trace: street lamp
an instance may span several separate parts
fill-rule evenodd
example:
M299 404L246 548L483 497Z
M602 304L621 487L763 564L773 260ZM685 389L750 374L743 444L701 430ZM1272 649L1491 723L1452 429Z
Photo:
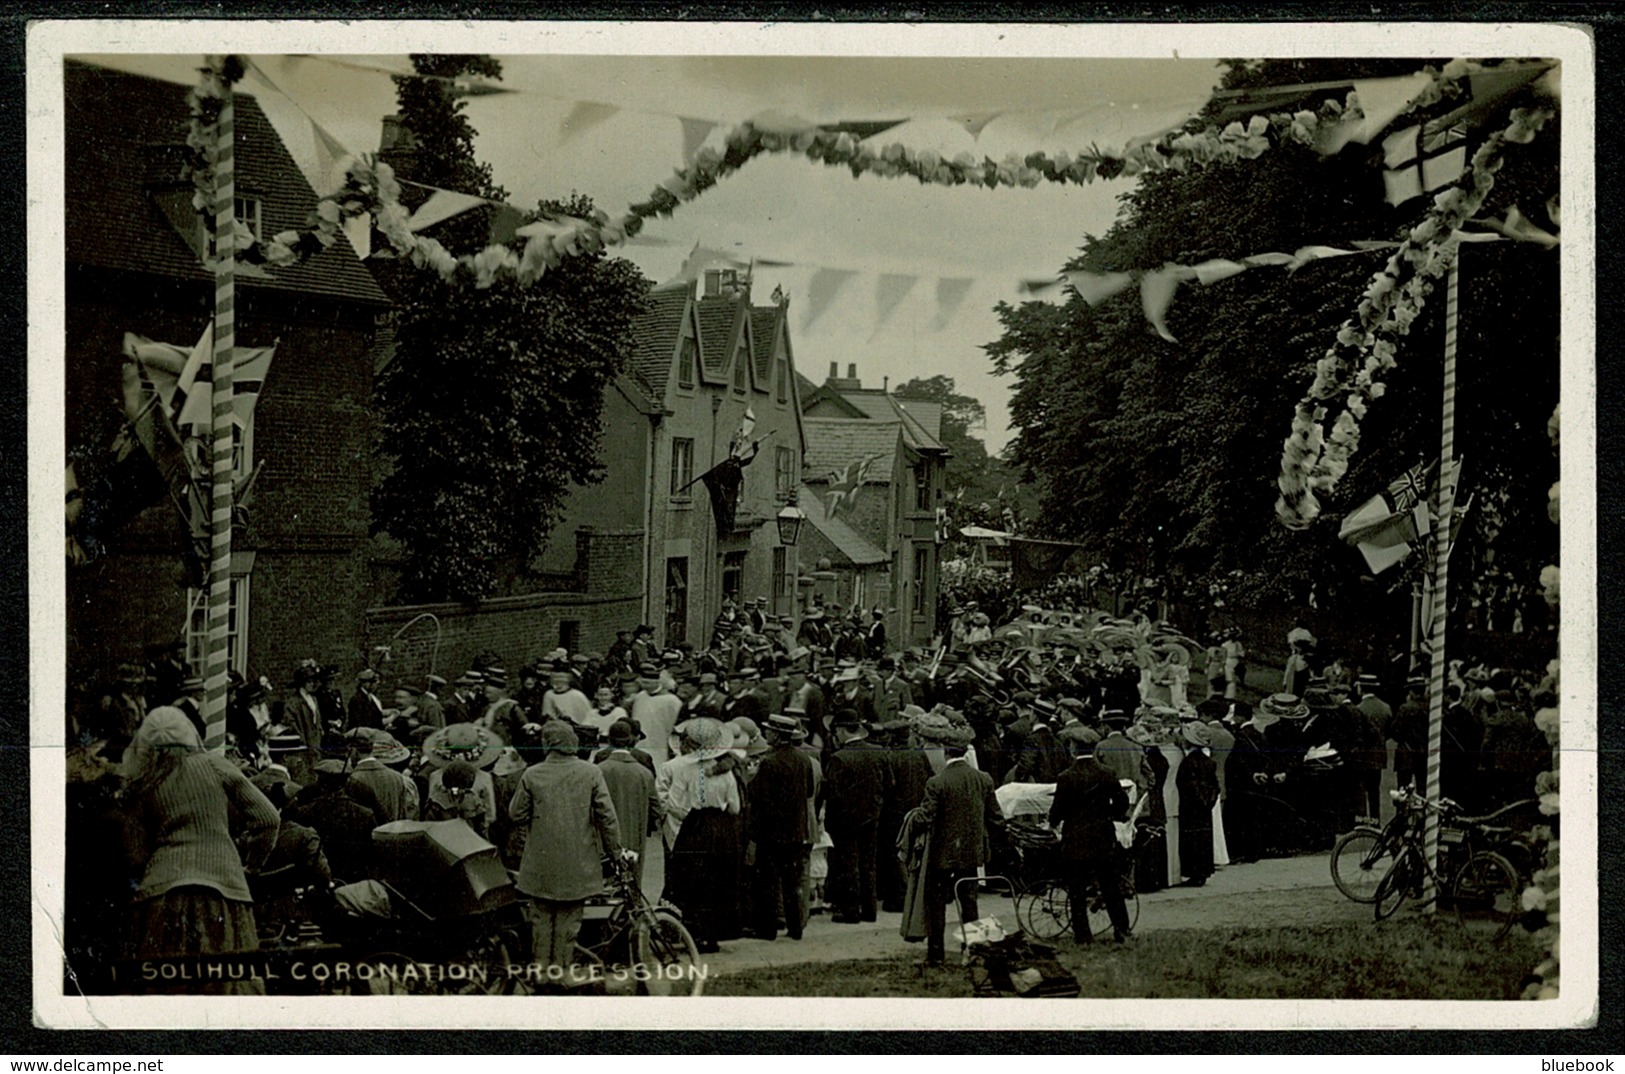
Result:
M799 532L806 515L797 505L796 493L792 492L786 504L776 515L776 523L781 544L794 547L797 543Z

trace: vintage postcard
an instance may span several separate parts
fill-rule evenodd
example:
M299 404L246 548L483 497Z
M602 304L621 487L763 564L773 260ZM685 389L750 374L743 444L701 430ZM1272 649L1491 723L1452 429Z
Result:
M1513 1028L1586 1026L1597 1010L1593 48L1584 28L1551 24L1006 25L78 21L35 23L28 37L34 1019L47 1027Z

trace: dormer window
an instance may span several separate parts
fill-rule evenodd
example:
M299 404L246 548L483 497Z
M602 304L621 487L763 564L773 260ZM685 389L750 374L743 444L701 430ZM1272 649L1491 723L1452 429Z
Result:
M234 214L236 219L248 227L256 243L263 243L262 218L262 202L260 198L251 196L239 196L234 199ZM212 214L199 214L200 247L204 250L206 259L211 260L215 257L215 220Z

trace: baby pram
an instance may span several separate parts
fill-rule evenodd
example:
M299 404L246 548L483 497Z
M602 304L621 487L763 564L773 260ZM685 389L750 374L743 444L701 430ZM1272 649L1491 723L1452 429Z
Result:
M1048 824L1049 805L1053 800L1054 784L1008 784L995 792L1006 818L1005 837L1015 864L1016 878L1013 885L1019 926L1031 937L1049 942L1065 936L1072 926L1070 894L1064 882L1060 859L1060 837ZM1137 924L1139 909L1133 862L1144 842L1155 831L1138 823L1149 799L1138 797L1132 781L1121 781L1133 805L1128 821L1117 822L1122 891L1131 929ZM1087 907L1092 934L1101 934L1112 929L1101 893L1093 890Z

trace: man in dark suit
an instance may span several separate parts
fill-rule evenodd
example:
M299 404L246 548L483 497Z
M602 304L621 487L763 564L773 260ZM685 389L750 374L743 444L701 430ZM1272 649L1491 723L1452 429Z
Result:
M749 785L749 838L756 846L755 873L754 928L757 939L775 940L778 929L777 907L782 907L785 932L793 940L801 939L807 915L806 874L811 845L809 802L815 795L814 761L797 747L801 741L799 723L791 717L775 714L768 717L763 731L772 748L762 759L756 775Z
M930 855L927 878L927 965L941 965L945 957L946 902L955 896L959 879L976 876L976 870L987 861L990 853L989 828L1002 829L1003 819L990 776L969 766L965 744L944 746L946 762L942 770L927 782L921 807L922 819L930 830ZM966 922L979 919L974 883L959 891L961 915Z
M383 723L383 705L375 692L378 676L372 668L365 668L358 674L356 689L349 702L347 712L346 731L362 728L382 729Z
M830 850L828 888L834 909L832 922L848 924L877 920L876 862L880 816L893 775L886 753L867 740L868 725L852 710L837 711L832 731L838 748L826 765L823 783L825 826L834 845Z
M872 621L866 632L866 647L870 659L879 660L886 652L886 630L883 611L877 608L871 614Z
M757 670L751 666L734 670L729 677L730 694L723 704L722 720L730 720L742 717L750 719L759 727L766 719L769 714L762 698L753 688Z
M1074 937L1077 944L1091 943L1094 937L1087 917L1090 892L1098 885L1119 943L1129 936L1130 927L1121 884L1118 844L1113 823L1127 818L1128 797L1117 777L1094 758L1094 746L1085 735L1069 733L1066 737L1073 754L1073 763L1058 777L1049 821L1061 831L1061 851L1072 916Z

